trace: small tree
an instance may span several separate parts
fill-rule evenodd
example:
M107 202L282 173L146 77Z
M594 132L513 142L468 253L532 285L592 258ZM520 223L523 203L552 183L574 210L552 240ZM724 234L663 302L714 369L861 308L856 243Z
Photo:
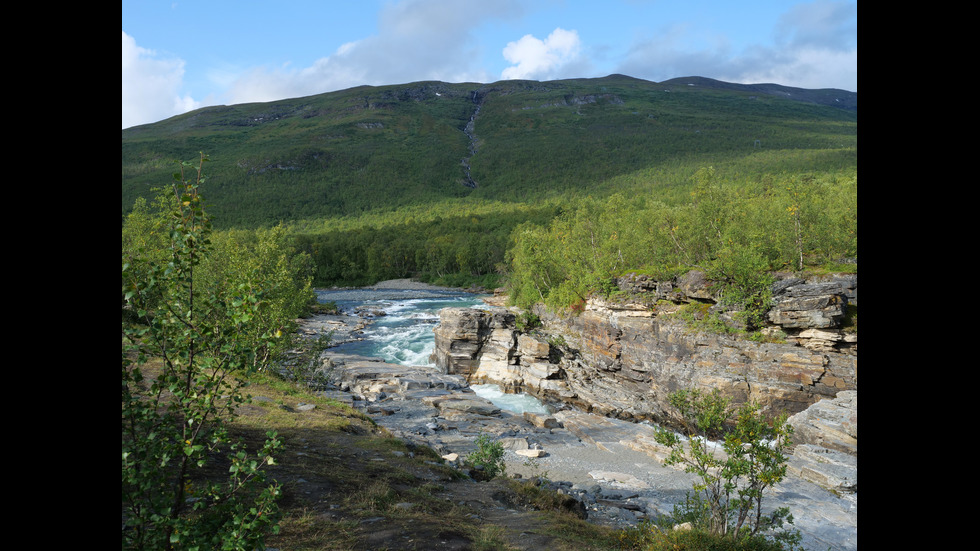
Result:
M501 443L493 440L491 436L485 433L481 433L476 440L477 449L466 457L466 462L482 470L481 478L489 480L506 473L506 465L504 461L504 449Z
M245 384L238 376L257 366L255 361L278 335L273 327L254 331L264 305L262 293L243 283L231 293L219 293L214 287L202 286L195 272L210 253L211 224L203 209L197 187L203 182L202 169L206 158L203 154L192 180L185 179L184 172L195 165L182 162L170 200L165 234L166 258L163 262L158 254L137 249L124 252L122 270L124 307L130 310L139 323L123 323L122 377L122 455L123 547L131 549L213 549L250 551L261 545L267 532L277 530L277 485L261 487L263 464L273 464L273 453L282 445L271 432L259 453L250 453L231 437L224 421L234 416L236 407L249 399L243 392ZM227 454L228 480L217 485L200 474L221 453Z
M786 414L769 420L763 416L757 404L750 401L736 408L717 390L707 393L695 389L676 392L670 396L670 402L679 412L688 435L686 440L666 428L658 431L656 440L671 449L665 465L684 464L686 472L695 474L700 480L694 484L695 494L687 500L698 505L689 508L688 513L694 512L695 520L713 534L737 539L765 534L770 528L781 528L784 522L793 523L787 508L781 508L768 515L764 515L762 505L764 492L782 480L786 475L787 448L791 443L792 427L786 423ZM795 541L793 535L785 532L775 535L778 540L791 544ZM720 449L712 444L707 438L723 438Z

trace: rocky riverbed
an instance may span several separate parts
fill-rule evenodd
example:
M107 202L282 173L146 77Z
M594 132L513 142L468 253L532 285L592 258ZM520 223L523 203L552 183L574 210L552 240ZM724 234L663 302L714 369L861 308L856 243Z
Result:
M475 439L487 433L504 446L508 476L545 476L557 488L581 501L590 521L615 526L634 525L642 519L670 512L690 492L693 476L660 463L665 451L653 442L653 426L594 415L560 404L550 404L551 414L520 414L505 410L473 392L464 376L446 374L435 367L398 365L371 358L328 351L324 355L324 375L329 384L323 394L361 409L399 438L435 449L448 462L462 466L462 460L476 448ZM789 464L790 474L770 495L765 503L771 507L788 506L795 517L795 527L803 533L806 549L856 550L857 544L856 460L844 452L819 446L799 445ZM357 339L372 319L367 315L318 316L304 322L301 331L310 336L332 331L334 344ZM857 403L846 393L834 404L825 400L819 410L797 422L808 426L831 425ZM395 288L425 290L427 286L404 280L382 284Z

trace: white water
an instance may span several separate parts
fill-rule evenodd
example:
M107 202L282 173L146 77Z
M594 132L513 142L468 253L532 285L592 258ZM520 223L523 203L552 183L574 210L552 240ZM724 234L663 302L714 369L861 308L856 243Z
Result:
M363 330L362 341L343 344L335 348L342 352L380 358L386 362L416 366L433 366L429 357L434 349L434 336L432 330L438 322L440 309L448 307L485 307L479 295L448 291L384 290L359 289L346 291L318 291L320 301L334 301L345 314L353 314L358 308L370 311L381 311L383 315L378 316Z
M339 291L317 291L321 302L334 301L344 313L351 314L359 308L371 311L383 311L385 315L376 317L363 331L363 340L340 345L334 349L341 352L379 358L387 362L411 366L433 366L430 356L434 349L434 338L433 329L438 323L440 310L447 307L487 308L480 295L451 291L384 289L359 289ZM500 408L517 413L528 411L547 414L547 408L536 399L524 394L506 394L496 385L471 385L476 394L489 400Z

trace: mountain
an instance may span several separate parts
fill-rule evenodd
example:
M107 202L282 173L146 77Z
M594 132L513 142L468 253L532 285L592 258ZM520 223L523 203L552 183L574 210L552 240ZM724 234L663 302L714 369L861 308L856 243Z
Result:
M194 160L203 151L212 160L206 167L209 209L219 227L256 227L283 221L311 220L426 207L433 204L476 204L482 202L530 204L565 196L616 193L678 193L699 166L713 165L724 176L856 169L857 94L840 90L807 90L771 84L740 85L693 76L656 83L618 74L602 78L481 83L420 82L386 86L367 86L282 101L210 107L122 131L122 214L129 212L138 196L150 197L152 188L170 183L175 160Z
M703 77L683 77L665 81L661 84L696 86L718 90L729 90L757 94L770 95L787 99L829 106L857 112L857 93L836 89L808 89L789 87L771 83L759 84L743 84L729 83Z

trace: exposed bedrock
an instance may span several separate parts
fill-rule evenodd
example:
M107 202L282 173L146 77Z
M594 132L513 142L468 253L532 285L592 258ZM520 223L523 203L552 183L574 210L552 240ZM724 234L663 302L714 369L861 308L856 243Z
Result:
M517 314L501 307L488 310L453 308L442 310L435 334L433 362L445 372L463 375L471 382L494 382L509 390L527 392L542 399L570 404L589 412L633 421L646 420L672 425L667 402L669 393L682 388L718 389L738 403L753 399L770 411L794 415L821 401L857 389L856 336L840 330L850 299L856 301L856 275L814 282L788 278L774 285L775 304L768 316L772 327L785 335L781 342L757 342L727 335L698 332L673 315L663 303L710 299L696 273L672 282L651 282L632 277L618 283L627 290L626 298L612 302L593 297L579 316L560 316L536 308L543 326L530 333L516 331ZM856 426L854 451L844 450L856 456Z

